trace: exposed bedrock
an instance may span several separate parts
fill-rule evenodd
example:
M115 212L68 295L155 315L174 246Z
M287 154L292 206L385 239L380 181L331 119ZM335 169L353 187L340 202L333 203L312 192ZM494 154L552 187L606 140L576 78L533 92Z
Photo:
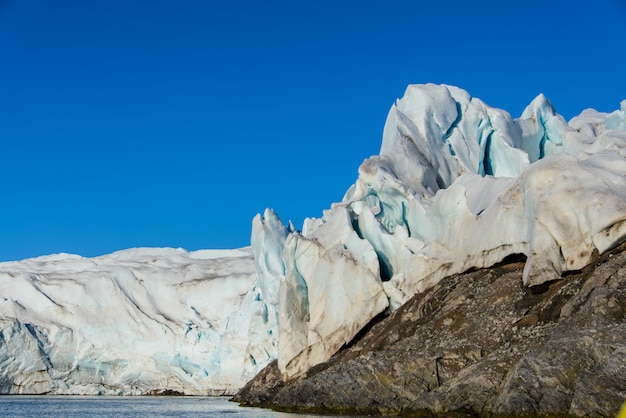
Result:
M523 261L501 264L494 267L448 277L424 292L416 295L400 308L376 324L328 361L311 369L304 375L285 384L275 363L270 364L237 395L236 399L244 404L268 406L280 410L391 415L432 416L587 416L615 417L626 395L626 255L623 246L596 259L592 264L560 280L533 287L522 286Z

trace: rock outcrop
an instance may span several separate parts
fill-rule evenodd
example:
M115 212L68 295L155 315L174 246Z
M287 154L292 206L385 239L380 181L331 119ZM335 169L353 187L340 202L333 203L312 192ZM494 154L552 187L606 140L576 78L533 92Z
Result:
M240 391L235 400L244 404L270 407L278 410L385 415L435 416L616 416L626 396L626 244L612 251L598 257L587 267L569 274L566 278L531 287L522 285L524 257L489 268L448 277L426 291L416 295L392 314L373 323L327 362L310 369L306 374L288 383L283 381L275 361Z

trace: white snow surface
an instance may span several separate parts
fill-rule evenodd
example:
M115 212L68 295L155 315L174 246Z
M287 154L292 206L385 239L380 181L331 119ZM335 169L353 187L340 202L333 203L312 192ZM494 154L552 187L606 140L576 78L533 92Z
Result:
M297 377L313 366L324 361L352 339L360 329L382 311L396 309L415 294L434 285L444 277L473 268L488 267L515 253L527 256L523 277L524 285L537 285L560 278L564 271L581 269L598 255L623 241L626 235L626 100L621 103L620 110L607 114L588 109L567 123L541 94L514 120L507 112L490 107L458 87L428 84L408 86L404 96L391 107L385 126L380 154L362 162L357 180L340 203L333 204L320 219L306 219L301 232L291 232L283 245L284 272L280 276L278 365L286 379ZM264 251L255 247L257 257Z
M363 161L356 181L342 199L318 218L306 219L301 231L283 223L270 208L252 220L251 247L234 250L131 249L93 258L62 254L0 264L0 393L115 394L142 394L171 390L187 394L231 394L275 358L285 378L295 378L329 358L380 313L395 310L415 294L432 286L444 277L473 268L488 267L515 253L527 256L523 284L532 286L562 278L562 272L577 270L592 262L595 256L623 242L626 236L626 99L615 112L602 113L589 108L567 123L540 94L516 120L503 110L492 108L456 86L412 84L391 108L384 129L380 154Z
M0 393L109 394L144 394L166 390L198 395L232 393L254 375L264 363L251 366L248 352L248 326L259 305L251 291L256 279L252 249L248 247L236 250L206 250L190 252L181 249L153 248L130 249L95 258L84 258L76 255L60 254L0 264Z

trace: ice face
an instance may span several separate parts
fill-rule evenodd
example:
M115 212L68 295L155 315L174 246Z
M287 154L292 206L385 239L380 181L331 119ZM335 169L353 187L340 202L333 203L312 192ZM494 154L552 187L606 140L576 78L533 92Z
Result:
M96 258L86 258L64 254L0 264L0 365L0 393L110 394L142 394L168 389L190 394L232 393L266 364L261 361L253 367L245 369L251 320L255 314L251 291L256 279L252 252L250 247L238 250L189 252L172 249L131 249Z
M296 377L312 366L329 358L341 345L350 341L361 327L387 306L391 311L446 276L476 267L487 267L514 253L527 255L523 278L526 286L560 278L563 271L581 269L600 253L626 239L626 133L624 129L625 100L618 111L608 114L587 110L568 124L543 95L539 95L516 120L503 110L492 108L457 87L430 84L408 86L404 96L391 107L385 126L380 154L365 160L359 169L359 177L340 203L333 204L321 219L307 219L301 233L290 233L283 254L286 268L279 297L279 366L286 378ZM386 302L379 297L382 287Z
M262 217L259 213L252 221L251 245L255 253L256 283L251 293L255 295L250 303L256 306L250 321L246 362L246 369L251 375L253 371L259 370L259 365L266 364L277 358L278 342L278 323L279 287L284 280L286 268L283 253L287 237L293 230L285 226L277 215L270 209L266 209Z
M350 225L350 215L345 208L333 212L326 220L326 228L319 228L305 237L294 232L288 237L283 254L287 263L286 275L279 292L279 341L278 364L287 377L292 377L327 359L327 353L337 351L345 342L345 335L354 335L375 316L386 308L388 303L381 284L376 253L367 241L360 238Z
M606 129L621 130L626 130L626 100L623 100L621 103L620 109L606 116Z

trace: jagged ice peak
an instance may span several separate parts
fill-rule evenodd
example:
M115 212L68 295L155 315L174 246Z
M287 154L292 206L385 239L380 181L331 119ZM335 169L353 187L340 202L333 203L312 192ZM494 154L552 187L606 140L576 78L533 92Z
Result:
M362 162L357 180L340 202L334 204L320 219L306 219L301 232L290 232L281 248L254 248L257 257L269 250L274 254L282 252L285 267L276 308L279 319L279 367L287 379L298 375L329 357L381 311L396 309L414 295L449 275L473 268L488 267L515 253L527 256L523 277L524 284L532 286L560 278L563 272L583 268L597 255L622 242L626 234L626 135L624 131L626 100L619 110L607 115L590 109L568 122L558 114L545 96L539 94L516 120L505 111L490 107L458 87L430 84L409 86L403 97L392 106L386 121L380 153ZM253 235L267 233L255 219Z

